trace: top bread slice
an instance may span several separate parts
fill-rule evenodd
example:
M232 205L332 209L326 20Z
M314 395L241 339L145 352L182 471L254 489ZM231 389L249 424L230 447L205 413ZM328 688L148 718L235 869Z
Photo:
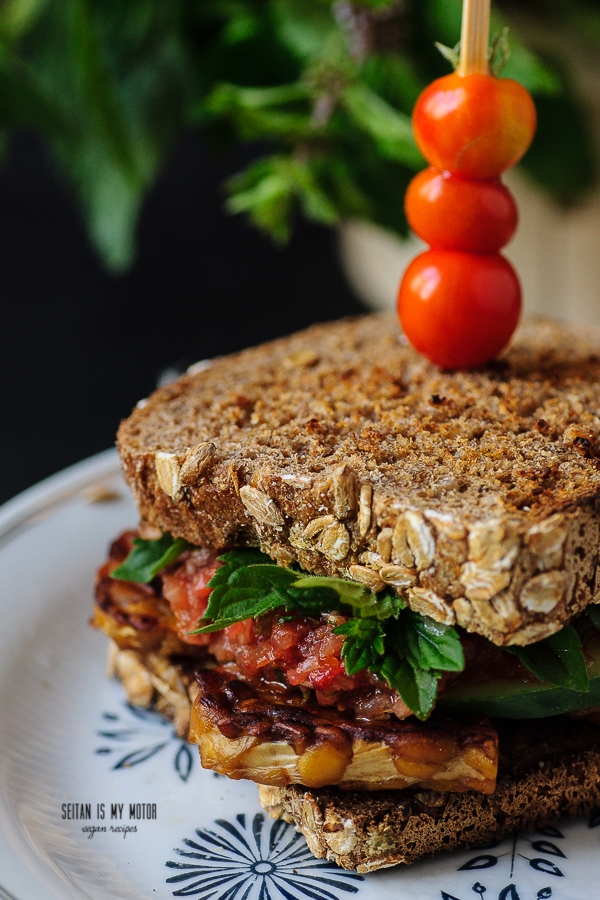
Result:
M285 566L295 561L310 572L333 574L361 581L377 591L388 585L402 593L412 608L443 623L456 623L501 645L533 643L553 633L589 603L600 602L600 335L550 320L526 320L504 358L474 372L441 372L407 345L392 315L374 315L322 325L200 367L144 400L120 426L118 444L125 473L142 518L197 545L219 548L254 543Z

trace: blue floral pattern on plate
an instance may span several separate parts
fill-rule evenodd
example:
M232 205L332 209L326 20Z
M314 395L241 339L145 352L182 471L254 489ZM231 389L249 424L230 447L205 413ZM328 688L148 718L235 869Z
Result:
M565 877L559 862L567 859L567 854L557 842L564 840L564 835L557 826L549 826L538 829L533 835L516 833L508 840L498 841L473 851L474 855L459 867L457 871L473 871L493 869L504 866L507 870L507 883L497 894L490 892L482 881L476 881L470 889L483 900L534 900L547 900L553 896L553 889L548 880ZM524 863L520 861L525 862L530 869L542 875L543 886L525 891L520 891L514 878L517 868ZM441 900L462 900L462 898L441 890ZM594 816L591 816L589 827L594 827Z
M174 849L180 861L167 861L165 866L178 872L166 878L168 885L176 886L172 892L174 897L193 897L197 900L212 898L224 900L337 900L344 895L356 893L363 876L342 869L331 863L316 859L310 851L303 837L290 825L282 820L268 821L263 813L258 813L249 819L243 813L237 815L234 823L219 818L211 829L197 828L193 839L185 838L182 843L185 847Z
M95 750L98 755L109 755L118 757L111 769L127 769L140 765L162 751L169 752L174 771L183 782L187 781L194 767L194 755L188 743L177 734L170 723L159 713L151 709L144 709L125 703L124 713L104 712L102 718L106 724L96 732L97 736L103 738L105 742ZM127 750L122 753L125 744Z

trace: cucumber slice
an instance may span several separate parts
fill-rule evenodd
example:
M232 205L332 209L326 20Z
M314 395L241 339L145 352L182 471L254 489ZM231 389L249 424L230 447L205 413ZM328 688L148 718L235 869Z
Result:
M552 716L578 710L600 707L600 639L595 638L584 646L585 654L589 661L587 669L590 683L589 691L583 692L554 686L529 676L527 681L507 680L492 680L483 683L471 684L458 682L440 697L436 705L436 710L448 716L488 716L494 718L532 719Z

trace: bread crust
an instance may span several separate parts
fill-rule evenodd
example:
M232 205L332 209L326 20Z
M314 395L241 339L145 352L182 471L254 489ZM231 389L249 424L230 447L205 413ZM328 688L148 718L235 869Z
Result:
M600 599L597 549L600 542L600 337L547 319L526 322L503 359L475 372L442 373L419 356L400 338L394 318L383 314L323 325L223 359L158 391L122 424L117 438L124 471L143 518L199 546L258 545L280 563L298 562L305 570L354 578L378 590L388 584L403 594L412 608L445 623L456 623L501 645L533 643L560 629L577 612Z

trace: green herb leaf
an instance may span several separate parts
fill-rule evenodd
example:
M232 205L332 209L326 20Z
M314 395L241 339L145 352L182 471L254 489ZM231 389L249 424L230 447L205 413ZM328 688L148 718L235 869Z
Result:
M408 610L405 618L410 620L413 635L416 640L411 646L411 656L420 668L429 671L463 671L465 664L464 654L459 636L455 629L437 622L430 618ZM412 649L416 645L416 651Z
M381 676L397 691L402 699L415 715L422 720L427 719L434 705L440 673L426 671L413 667L406 659L402 659L389 653L376 673Z
M401 610L406 607L406 603L401 597L387 593L375 594L362 584L332 577L322 576L302 576L295 581L293 586L297 588L308 588L319 587L328 589L336 592L342 605L346 605L358 610L363 618L374 616L381 620L398 616Z
M293 610L308 615L317 615L338 608L340 604L337 593L330 588L319 585L300 589L295 584L298 580L298 573L271 563L269 557L255 550L237 550L223 555L220 559L225 563L216 573L208 584L212 591L203 621L213 620L192 633L208 633L222 629L233 623L256 617L274 609Z
M164 533L159 540L151 541L140 538L134 538L134 547L122 564L111 573L111 577L122 580L143 583L148 583L163 569L175 561L183 552L192 547L187 541L181 538L173 538L169 533Z
M385 678L392 687L396 689L405 703L418 718L426 719L433 708L437 692L437 685L442 671L455 665L455 659L446 660L444 652L440 651L438 655L441 664L435 666L431 664L434 654L432 647L435 642L435 621L406 609L399 620L390 620L386 625L386 654L384 663L376 674ZM459 643L458 634L449 627L442 637L442 641L455 639ZM421 640L428 655L423 657L421 645Z
M315 616L345 607L357 608L361 618L373 617L383 619L398 616L405 607L403 599L388 594L376 595L360 584L332 577L304 576L298 572L272 564L269 557L255 550L236 550L219 557L225 562L208 584L213 588L203 622L208 622L195 633L208 633L222 629L235 622L257 617L271 610L280 609Z
M336 628L334 633L346 635L342 654L349 676L365 668L383 679L400 694L401 698L418 718L427 719L435 702L438 681L443 671L461 671L464 667L464 656L458 634L453 628L440 624L405 608L396 616L383 621L374 618L353 618L343 625Z
M511 647L506 649L516 655L519 659L536 677L553 685L584 692L589 690L589 679L579 637L572 626L566 626L562 630L539 642L523 647Z
M383 625L376 619L365 619L353 618L335 629L333 633L346 635L341 655L344 661L346 670L349 675L353 675L364 669L378 667L381 658L385 652L384 640L385 632Z
M345 91L343 98L344 105L356 126L365 132L374 140L378 150L384 157L411 167L420 167L424 161L416 144L409 116L393 107L372 90L362 85L354 85Z

